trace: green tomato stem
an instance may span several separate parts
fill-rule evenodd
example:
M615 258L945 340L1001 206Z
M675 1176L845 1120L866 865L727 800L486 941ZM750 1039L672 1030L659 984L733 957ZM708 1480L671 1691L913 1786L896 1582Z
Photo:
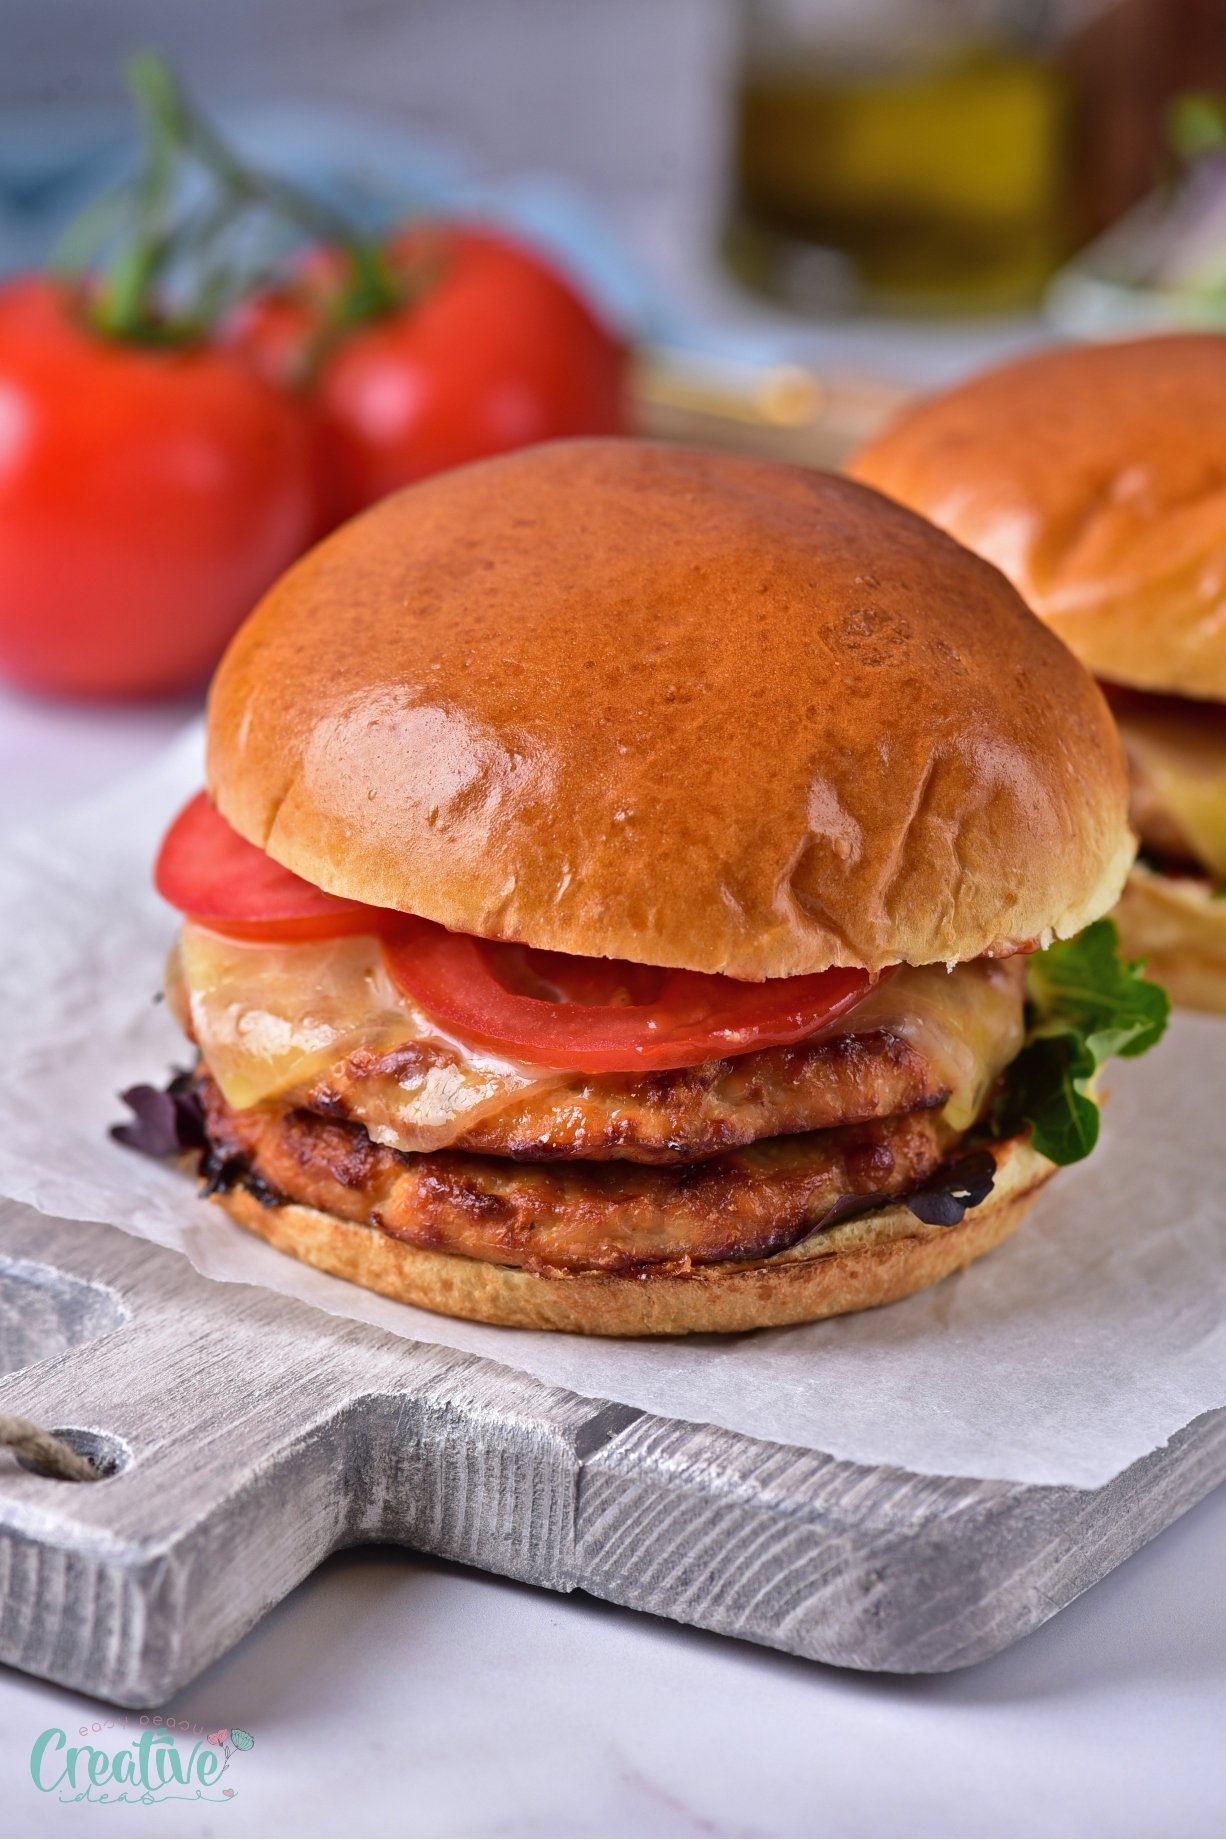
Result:
M240 219L254 208L341 254L347 273L333 320L351 326L395 310L406 294L378 244L358 234L341 213L293 185L247 164L220 136L192 102L169 67L155 54L142 50L128 61L125 75L143 127L144 153L136 181L89 207L62 238L51 267L72 285L75 301L85 323L107 337L128 342L163 345L206 338L238 296L269 280L270 265L233 260L233 237ZM187 163L195 162L211 182L213 196L204 210L185 217L178 189ZM186 298L170 304L170 278L187 274Z

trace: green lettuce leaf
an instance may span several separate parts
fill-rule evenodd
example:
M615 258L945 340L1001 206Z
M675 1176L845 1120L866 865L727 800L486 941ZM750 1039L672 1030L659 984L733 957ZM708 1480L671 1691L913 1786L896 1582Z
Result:
M1093 1076L1109 1057L1133 1058L1149 1050L1164 1033L1170 1001L1161 987L1143 979L1143 962L1122 960L1116 926L1107 919L1097 921L1072 940L1059 942L1032 957L1027 970L1027 1042L1009 1070L994 1119L997 1131L1007 1136L1030 1124L1035 1147L1054 1163L1065 1165L1081 1160L1093 1149L1099 1134L1099 1109L1089 1090Z

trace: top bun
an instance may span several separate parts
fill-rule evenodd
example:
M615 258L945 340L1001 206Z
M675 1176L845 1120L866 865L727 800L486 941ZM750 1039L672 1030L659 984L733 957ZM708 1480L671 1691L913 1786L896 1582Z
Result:
M1031 616L1004 577L912 514L844 479L768 463L624 440L543 446L438 476L392 497L337 532L283 576L237 635L218 670L209 704L208 787L225 818L282 864L337 895L424 915L452 929L570 952L763 979L843 965L954 962L1076 930L1114 904L1131 856L1123 759L1104 700L1076 659Z
M999 567L1096 675L1140 689L1224 700L1226 689L1226 336L1189 334L1044 352L984 375L915 407L855 458L850 473L928 517Z

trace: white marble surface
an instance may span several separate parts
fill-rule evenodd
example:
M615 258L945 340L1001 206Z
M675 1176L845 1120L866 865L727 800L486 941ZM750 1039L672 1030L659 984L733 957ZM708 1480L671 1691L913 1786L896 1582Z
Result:
M7 1835L1003 1835L1221 1835L1226 1816L1222 1729L1226 1700L1226 1598L1219 1587L1226 1536L1226 1491L1220 1493L1012 1653L961 1675L904 1680L843 1674L577 1598L565 1599L381 1548L336 1557L166 1711L194 1726L242 1725L257 1742L227 1773L237 1790L232 1806L75 1807L33 1789L28 1762L32 1741L49 1725L76 1734L107 1708L0 1670L0 1833Z
M842 1674L577 1598L567 1600L385 1549L335 1558L165 1712L211 1731L222 1725L250 1729L257 1745L230 1767L234 1806L76 1807L33 1787L30 1745L50 1725L75 1735L107 1708L0 1669L0 1835L122 1833L158 1835L661 1834L1214 1835L1226 1830L1226 1596L1220 1586L1226 1544L1226 1491L1221 1491L1027 1642L984 1666L958 1675L905 1681ZM0 823L98 787L161 747L187 710L78 711L47 707L0 693Z

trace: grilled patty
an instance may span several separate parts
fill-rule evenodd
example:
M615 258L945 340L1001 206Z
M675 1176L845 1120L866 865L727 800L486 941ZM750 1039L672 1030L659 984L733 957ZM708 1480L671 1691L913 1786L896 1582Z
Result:
M623 1161L530 1163L451 1150L409 1154L375 1143L361 1126L301 1110L230 1110L212 1079L199 1078L210 1150L205 1163L216 1184L246 1179L269 1203L289 1199L376 1228L421 1247L539 1271L626 1271L768 1257L795 1244L852 1197L868 1205L915 1188L938 1169L957 1137L936 1110L921 1110L796 1136L771 1138L697 1162L654 1168Z
M624 1159L645 1164L678 1164L751 1143L762 1137L812 1131L943 1105L950 1094L947 1082L924 1054L895 1034L881 1031L763 1050L694 1067L637 1076L563 1076L557 1084L531 1089L459 1131L451 1147L521 1161ZM358 1049L300 1097L301 1109L328 1117L363 1121L376 1137L395 1128L400 1081L418 1074L423 1056L439 1052L429 1044L410 1044L386 1053Z

